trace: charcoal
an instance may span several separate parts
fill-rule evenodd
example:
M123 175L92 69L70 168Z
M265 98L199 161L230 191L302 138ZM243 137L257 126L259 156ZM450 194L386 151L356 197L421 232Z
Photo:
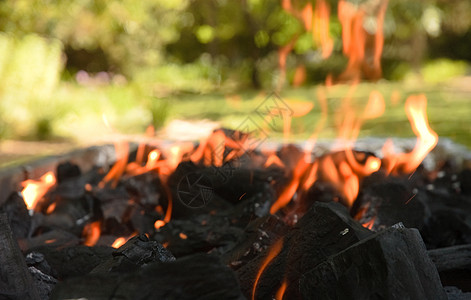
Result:
M39 295L33 280L27 267L25 260L11 231L8 218L5 213L0 213L0 294L0 298L5 299L39 299Z
M428 199L425 193L418 191L414 192L410 182L407 178L391 177L385 177L383 173L378 172L364 179L361 189L361 191L352 209L351 214L355 216L360 215L360 222L365 223L374 218L374 223L371 227L376 230L387 228L399 222L403 223L405 227L412 228L423 229L431 214L429 206L427 204Z
M52 291L58 281L53 277L44 273L40 270L34 267L28 267L28 269L33 279L34 283L39 295L39 298L43 300L48 300L50 297Z
M166 263L152 263L132 273L94 273L83 277L71 278L56 285L50 299L75 299L79 298L96 299L131 299L135 300L146 299L243 299L235 274L216 257L211 255L197 254Z
M25 203L23 198L20 193L13 192L7 199L5 203L1 206L0 210L7 215L12 233L15 239L26 238L30 234L32 221Z
M22 251L25 252L31 249L42 246L46 244L51 247L69 247L74 246L79 244L80 240L76 235L64 230L60 229L56 229L49 231L30 238L17 240Z
M256 299L264 299L272 297L282 282L285 277L292 286L297 286L302 275L321 263L328 257L341 251L367 237L373 233L350 218L345 207L338 203L330 202L328 203L316 203L283 238L283 247L280 252L273 260L263 273L257 286ZM246 297L251 297L252 290L256 275L269 250L268 249L237 270L242 290ZM292 297L299 297L295 291L291 291Z
M464 169L464 170L460 172L459 177L460 188L461 192L465 195L471 196L471 169Z
M153 172L149 172L125 179L122 184L123 184L127 192L132 198L134 201L143 205L155 206L160 204L160 199L165 195L165 191L159 178L157 173Z
M264 217L258 218L251 222L240 236L237 242L237 245L230 250L223 254L223 261L235 270L244 265L265 250L278 239L286 234L289 228L280 218L275 215L270 215Z
M28 267L33 267L43 273L46 274L56 277L57 275L51 267L47 262L43 254L38 252L29 252L26 256L25 260Z
M233 206L224 199L214 194L214 182L219 179L215 173L210 168L206 168L196 165L191 162L181 162L168 180L168 185L171 192L172 208L172 218L177 219L188 219L197 214L207 214L215 210L227 209ZM168 208L168 196L165 205Z
M142 234L134 237L129 240L123 245L115 251L113 253L112 257L92 270L91 273L123 272L127 272L135 270L144 265L154 262L167 262L175 260L175 258L170 251L166 249L160 244L158 242L149 240L146 235Z
M471 198L460 194L452 193L448 190L436 189L424 191L420 189L420 193L425 193L428 197L427 203L431 211L431 215L421 233L427 246L429 249L447 247L458 245L471 244Z
M67 230L78 235L83 231L83 227L88 223L93 221L102 220L103 216L99 200L90 194L85 194L79 197L69 198L58 196L55 201L56 206L53 212L44 216L41 225L46 228L59 228Z
M80 245L78 246L57 248L52 246L46 245L48 246L42 246L31 249L31 252L37 252L43 254L46 260L52 269L52 273L56 276L57 279L62 280L71 277L82 276L87 274L100 264L110 258L115 249L110 247L102 246L89 247Z
M425 246L417 229L395 228L390 228L367 238L328 258L324 262L303 274L299 286L300 295L305 299L438 299L447 299L439 279L438 272L427 254ZM291 290L289 286L287 292Z
M57 183L60 184L67 180L78 177L81 175L81 171L78 165L74 164L69 161L58 164L56 174L57 172Z
M167 247L176 257L180 257L196 253L205 253L212 250L217 252L226 251L234 247L243 230L231 224L231 218L225 216L204 214L206 215L197 215L188 220L174 220L159 230L154 236L155 239L167 243Z
M471 244L466 245L462 245L443 248L430 250L428 252L429 256L436 266L439 273L442 284L455 286L460 288L466 292L471 292Z
M461 290L458 288L454 286L445 286L444 289L447 295L448 300L467 300L471 299L471 293L465 293Z

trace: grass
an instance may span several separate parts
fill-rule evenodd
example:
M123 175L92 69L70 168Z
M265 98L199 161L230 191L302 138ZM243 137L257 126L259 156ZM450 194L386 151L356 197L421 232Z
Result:
M440 137L448 137L457 142L471 148L471 97L471 93L465 93L451 89L444 85L408 85L401 83L386 83L373 84L365 83L358 86L351 100L352 108L359 114L366 105L369 94L372 90L379 90L384 97L386 105L385 113L379 118L365 122L360 133L360 137L372 136L381 137L415 137L411 128L404 109L405 101L408 95L424 93L428 99L427 112L430 125ZM255 113L257 107L265 100L266 94L254 91L244 91L228 99L222 94L196 95L175 97L170 100L171 106L169 114L169 119L177 118L182 119L199 119L206 118L220 122L224 126L236 128L249 116L259 125L263 127L264 120ZM292 119L292 131L291 138L296 139L307 139L315 129L321 117L321 111L316 91L318 87L285 90L280 93L281 98L288 103L293 101L314 103L314 108L307 115ZM349 86L335 86L327 93L328 111L328 116L326 124L320 132L319 138L335 138L337 134L336 116L342 112L338 111L344 98L348 91ZM269 133L271 137L278 138L283 137L281 124ZM393 103L392 98L393 94L399 95L397 103Z
M152 123L160 127L175 119L199 120L206 119L220 122L223 127L238 128L249 117L253 121L252 130L257 130L258 126L268 132L271 138L283 138L282 125L279 121L273 130L266 125L264 119L256 113L257 108L264 103L270 93L251 90L228 93L216 92L204 94L192 94L188 93L172 94L158 98L132 83L124 85L86 86L62 82L52 95L47 110L52 120L37 124L41 130L52 131L54 135L70 137L80 140L94 141L110 133L143 133L147 125ZM425 93L428 100L427 112L431 128L442 137L448 137L471 148L471 104L471 93L452 89L445 85L417 85L402 83L383 82L378 84L364 83L357 86L351 100L351 109L360 114L366 105L371 90L379 90L385 98L386 110L382 117L364 122L359 137L373 136L378 137L414 137L403 106L408 95ZM296 89L286 89L279 93L281 99L290 105L294 102L311 102L315 107L305 116L293 118L291 126L291 139L296 140L308 139L316 129L321 118L320 104L317 95L318 86ZM331 87L327 94L328 110L328 118L318 137L322 139L331 139L337 136L339 110L350 87L345 85ZM109 122L109 126L105 125L102 118L104 113ZM391 100L394 93L397 97L397 103Z

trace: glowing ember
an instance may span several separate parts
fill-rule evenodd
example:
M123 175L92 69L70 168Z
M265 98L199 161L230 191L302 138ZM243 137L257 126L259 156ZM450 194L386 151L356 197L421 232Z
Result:
M95 221L95 222L87 224L84 228L82 234L85 239L84 244L85 245L91 247L95 245L98 241L100 237L101 233L101 224L99 221Z
M39 181L33 180L27 180L22 183L23 189L21 193L26 205L28 209L34 209L39 201L46 193L56 182L56 179L53 172L48 172L40 177Z
M262 274L270 262L278 255L282 248L283 244L283 239L278 239L280 240L276 241L269 251L267 256L263 262L256 276L252 292L252 300L256 299L255 298L256 290L258 282Z
M166 225L166 223L162 220L158 220L154 223L154 227L157 229L161 229L160 228Z
M180 234L179 232L179 237L184 240L188 238L187 235L181 232Z
M119 248L120 247L126 243L126 238L122 237L120 237L115 240L111 246L111 247L115 248Z

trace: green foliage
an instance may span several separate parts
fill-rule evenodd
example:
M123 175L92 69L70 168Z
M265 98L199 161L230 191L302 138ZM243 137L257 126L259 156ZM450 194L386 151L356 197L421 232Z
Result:
M0 104L0 109L3 113L2 123L4 127L8 124L14 130L4 130L13 135L29 135L34 131L41 139L53 132L48 129L46 121L50 123L61 118L62 103L50 100L58 83L63 64L62 55L62 44L56 40L45 39L33 34L27 35L19 39L1 33L0 38L0 57L5 58L0 61L0 96L3 100Z
M425 81L431 83L442 82L458 76L462 76L466 74L469 69L469 63L462 61L454 61L446 59L439 59L432 61L428 62L421 70L423 77Z

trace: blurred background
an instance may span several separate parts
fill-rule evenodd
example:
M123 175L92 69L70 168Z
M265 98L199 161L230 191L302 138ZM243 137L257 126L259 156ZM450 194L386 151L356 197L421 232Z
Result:
M331 54L326 58L322 45L313 36L313 29L306 25L303 10L310 2L314 8L317 1L229 0L157 0L135 1L76 0L62 1L6 0L0 2L0 122L0 163L6 165L22 160L21 154L46 154L81 145L95 144L114 134L142 134L152 124L162 138L177 139L190 127L211 128L221 125L236 128L265 98L271 91L276 91L290 103L313 103L309 112L291 121L291 135L292 139L306 139L313 131L321 115L316 88L330 76L338 76L346 68L348 60L342 50L342 28L337 9L338 1L327 1L329 9L324 31L331 43ZM409 94L426 93L429 102L428 111L431 126L439 135L471 147L471 83L470 71L471 51L471 2L467 0L427 0L419 1L395 0L389 2L384 18L384 45L381 57L382 76L367 78L356 89L354 99L363 104L372 89L382 91L387 103L386 113L380 118L364 125L361 136L413 136L402 105ZM335 106L347 92L349 85L339 84L328 95L329 105ZM367 14L362 24L365 30L376 30L378 20ZM320 138L335 138L335 124L327 122ZM374 4L375 0L351 0L354 6ZM285 69L280 68L282 53L285 58ZM281 128L273 133L274 137L282 134ZM201 137L195 132L194 139Z

